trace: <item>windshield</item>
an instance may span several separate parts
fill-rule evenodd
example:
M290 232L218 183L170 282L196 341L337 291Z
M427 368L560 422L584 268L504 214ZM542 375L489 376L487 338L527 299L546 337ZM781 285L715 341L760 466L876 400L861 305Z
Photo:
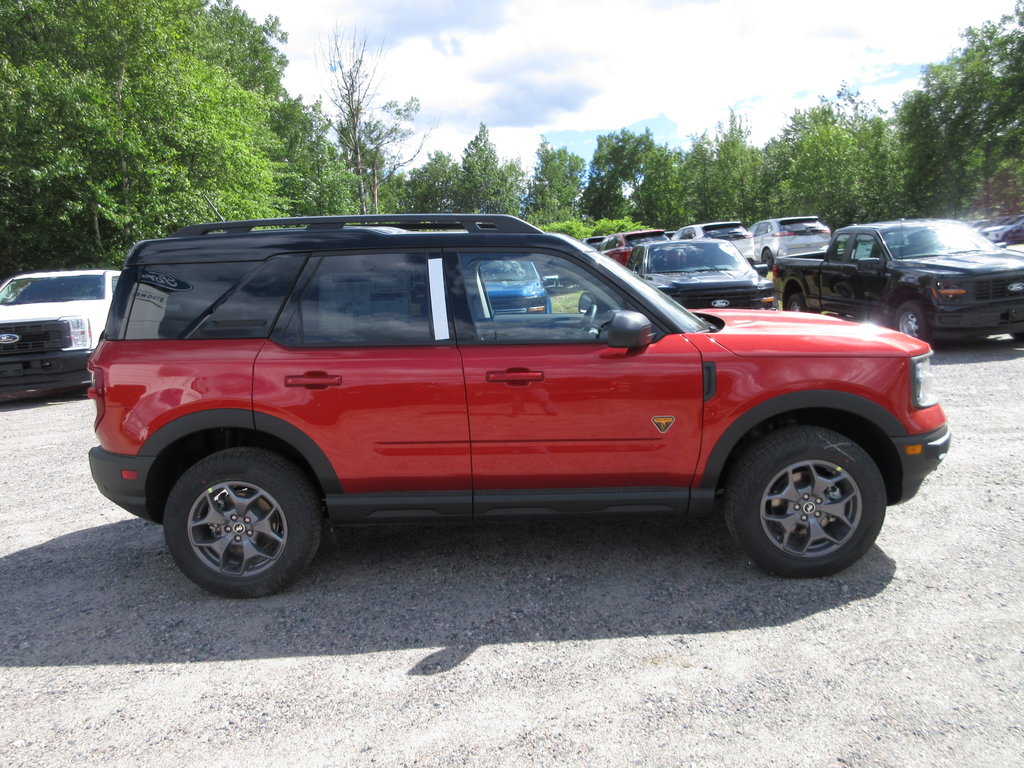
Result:
M971 251L992 250L992 244L974 230L963 224L956 222L944 222L922 223L917 222L905 224L883 232L883 237L895 259L942 255Z
M481 264L480 271L481 277L487 282L532 282L541 280L534 264L528 261L502 260L485 262Z
M647 273L679 273L721 271L755 272L749 263L731 244L715 241L704 242L694 241L684 242L674 241L669 244L657 244L649 247L647 257Z
M0 305L19 305L76 301L83 300L102 300L104 296L104 275L67 275L14 278L0 292Z

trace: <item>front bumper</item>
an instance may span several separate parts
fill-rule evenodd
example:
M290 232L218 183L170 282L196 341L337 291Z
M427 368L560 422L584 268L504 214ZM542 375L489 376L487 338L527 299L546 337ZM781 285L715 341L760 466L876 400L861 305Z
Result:
M7 397L28 396L87 387L91 378L86 366L92 350L76 350L72 351L54 351L45 353L8 355L0 356L0 395Z
M981 305L953 308L940 307L936 309L931 318L931 325L936 338L948 338L968 336L983 336L1001 334L1012 334L1024 332L1024 301L1017 301L1010 303L1001 303L988 306Z
M902 479L901 496L894 503L908 500L916 494L927 475L936 469L944 458L949 449L951 436L948 426L944 426L930 433L892 439L897 449L902 467Z

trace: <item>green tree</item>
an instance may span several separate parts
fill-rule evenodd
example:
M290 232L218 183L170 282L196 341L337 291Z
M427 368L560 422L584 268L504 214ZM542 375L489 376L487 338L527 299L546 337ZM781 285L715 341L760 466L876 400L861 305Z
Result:
M411 213L455 213L458 194L460 166L449 154L438 151L431 154L425 164L408 172L405 182L405 193L401 205L402 210Z
M586 166L584 159L563 148L554 149L543 137L537 152L537 159L534 172L528 183L525 207L525 214L530 221L542 225L555 221L571 219L578 216Z
M269 120L281 90L268 87L281 62L269 55L270 71L255 91L242 87L220 49L210 50L216 13L231 15L229 4L220 2L210 10L199 0L112 0L53 3L48 0L25 0L0 6L0 110L6 117L0 128L0 274L33 267L118 263L132 240L161 235L187 222L213 218L213 209L233 217L264 216L281 210L274 158L281 155L281 142ZM272 48L276 31L250 23L252 36ZM231 28L245 20L232 15Z
M455 202L458 211L484 213L498 213L520 215L524 195L525 175L518 160L503 162L498 157L496 148L490 140L487 127L482 123L477 133L464 150L456 192Z
M922 88L908 95L899 106L895 116L906 174L906 193L915 214L958 216L973 212L996 213L1020 210L1024 205L1024 2L1018 1L1012 14L964 32L965 46L943 62L927 67L922 78Z

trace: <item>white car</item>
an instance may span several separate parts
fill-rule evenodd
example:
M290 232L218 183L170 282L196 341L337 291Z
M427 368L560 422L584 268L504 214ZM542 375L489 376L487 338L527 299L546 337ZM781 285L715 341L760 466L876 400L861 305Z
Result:
M831 237L830 228L823 224L817 216L794 216L767 220L757 222L752 228L754 258L758 261L771 265L778 256L801 255L827 250Z
M91 383L86 364L103 331L119 272L112 270L77 270L28 273L8 278L0 287L0 397L19 397L82 388Z
M738 221L724 221L689 225L678 230L671 235L672 240L686 240L706 238L725 240L731 242L744 257L753 264L755 260L752 245L752 234Z

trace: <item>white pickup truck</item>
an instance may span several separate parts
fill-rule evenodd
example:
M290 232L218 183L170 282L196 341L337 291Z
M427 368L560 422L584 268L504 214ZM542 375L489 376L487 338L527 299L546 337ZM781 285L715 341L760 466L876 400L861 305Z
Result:
M86 364L104 328L115 285L120 272L111 270L79 270L69 271L27 273L9 278L0 285L0 398L24 397L87 387L91 379Z

